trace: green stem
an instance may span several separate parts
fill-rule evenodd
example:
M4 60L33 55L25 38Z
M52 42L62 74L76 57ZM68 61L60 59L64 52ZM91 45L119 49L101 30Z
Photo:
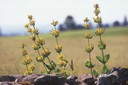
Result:
M104 62L104 53L103 49L101 51L103 60ZM100 42L102 42L102 38L100 34L99 38L100 36ZM104 65L105 67L105 63L103 63Z
M91 53L89 53L89 60L91 64L92 62L91 57ZM90 71L93 77L93 75L92 68L90 68ZM90 44L90 40L88 38L88 47Z

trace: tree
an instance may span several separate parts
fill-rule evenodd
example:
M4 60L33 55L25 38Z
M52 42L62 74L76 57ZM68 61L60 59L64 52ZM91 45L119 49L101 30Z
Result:
M127 18L128 17L124 16L123 26L127 26L128 24Z

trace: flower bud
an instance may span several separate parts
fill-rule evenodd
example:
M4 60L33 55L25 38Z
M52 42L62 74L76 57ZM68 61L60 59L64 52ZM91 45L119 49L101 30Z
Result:
M54 37L58 37L60 33L59 30L55 30L57 29L53 30L52 29L51 33Z
M22 50L22 56L26 56L28 54L27 50L23 49Z
M85 21L86 23L90 21L89 20L87 17L84 19L84 23Z
M28 23L32 26L35 26L35 21L32 20Z
M38 40L37 38L35 42L40 45L44 45L45 44L45 40L43 38L39 38Z
M87 24L84 24L84 27L87 29L89 29L89 24L85 23Z
M103 22L102 21L101 17L97 16L94 18L93 17L94 22L99 24Z
M32 31L32 29L31 28L27 28L27 32L31 33Z
M65 61L61 60L58 62L58 65L62 67L66 65L67 63Z
M22 49L26 46L22 41L20 48L22 48Z
M42 51L42 56L44 57L48 57L51 52L50 52L48 48Z
M32 62L32 58L31 57L27 57L23 59L22 62L24 65L30 64Z
M33 16L32 15L28 15L28 19L31 20L33 19Z
M64 56L65 55L59 54L58 57L58 59L63 60Z
M96 29L95 35L96 34L98 36L102 35L104 32L105 31L101 28L100 28Z
M97 10L96 8L94 12L96 16L98 16L100 12L100 8L97 8Z
M36 60L39 62L43 62L43 56L40 56L36 57Z
M101 50L106 49L106 44L102 41L100 41L98 45L98 48Z
M51 25L56 26L58 23L58 21L54 21L53 19L53 23L52 21Z
M99 6L98 4L94 4L94 8L96 9L100 7Z
M40 49L40 46L36 44L33 44L32 47L35 51L36 50Z
M25 28L29 28L29 24L25 24L24 26Z
M28 70L33 71L35 68L35 66L33 65L29 65L28 68Z
M94 36L90 33L85 33L85 37L86 39L90 39Z
M88 54L89 53L94 49L94 46L91 44L88 46L87 47L85 50Z
M59 53L62 51L62 46L60 45L56 45L55 48L56 52Z
M36 39L36 38L35 34L34 34L30 36L30 40L31 38L34 42Z
M33 29L32 33L33 31L33 34L38 35L39 33L39 29L35 28L37 29Z

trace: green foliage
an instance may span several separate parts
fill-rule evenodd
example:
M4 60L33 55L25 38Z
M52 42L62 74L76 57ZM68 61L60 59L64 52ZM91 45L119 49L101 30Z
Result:
M57 54L58 62L55 62L49 58L49 57L51 53L48 48L46 48L44 47L45 43L45 40L39 36L40 33L38 28L36 27L35 20L32 15L29 15L28 17L29 21L28 24L25 25L25 29L26 28L28 33L30 33L30 38L33 42L32 48L37 52L38 56L36 58L37 62L38 62L42 63L45 70L41 73L49 73L47 74L54 73L60 74L66 76L67 76L68 72L67 74L66 67L68 63L71 70L73 74L74 70L74 66L73 59L72 59L70 64L68 61L68 59L67 61L62 53L62 47L59 43L58 38L60 34L60 32L56 27L58 23L58 21L54 21L50 24L54 26L54 28L51 32L52 36L55 38L56 42L55 51L58 55ZM106 64L109 60L111 55L107 54L105 56L104 51L106 48L106 44L102 39L102 35L103 35L105 31L100 25L101 23L102 25L102 18L99 16L100 12L99 5L97 4L93 7L95 8L94 12L96 17L92 18L94 19L94 22L98 24L98 28L96 29L95 33L99 38L100 40L98 44L98 47L101 52L101 56L96 56L97 60L103 64L103 69L102 67L101 73L107 73L109 72L109 68L106 65ZM85 37L87 41L88 42L86 48L85 46L85 50L88 55L88 61L86 61L85 66L90 69L90 72L92 76L98 76L99 74L95 69L94 71L95 64L92 63L92 58L91 54L94 48L93 44L90 43L90 39L94 38L93 37L93 34L90 32L89 20L90 19L86 18L84 20L84 27L87 29L85 33ZM21 47L22 49L22 55L25 56L25 60L24 58L23 64L26 65L27 69L27 74L31 74L35 67L33 66L30 67L32 68L28 68L28 63L29 65L32 61L32 59L31 58L27 58L28 53L26 49L24 49L25 45L23 43ZM28 70L31 69L31 71ZM46 60L47 58L47 62Z
M85 64L86 67L90 68L94 68L95 64L91 64L93 63L89 61L88 60Z

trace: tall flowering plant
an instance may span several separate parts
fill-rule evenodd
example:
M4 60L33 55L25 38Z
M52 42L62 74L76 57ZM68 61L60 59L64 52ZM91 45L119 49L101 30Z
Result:
M102 22L102 18L99 16L100 12L100 9L98 4L96 4L94 5L95 11L94 9L95 17L93 18L94 20L94 22L98 24L98 26L95 33L99 38L99 40L98 47L100 51L101 49L101 54L103 55L99 56L96 56L96 57L103 65L102 71L100 72L104 73L108 73L109 71L109 69L106 64L108 61L110 57L110 55L109 54L105 54L104 51L106 48L106 43L103 41L102 36L103 35L105 31L101 26Z

